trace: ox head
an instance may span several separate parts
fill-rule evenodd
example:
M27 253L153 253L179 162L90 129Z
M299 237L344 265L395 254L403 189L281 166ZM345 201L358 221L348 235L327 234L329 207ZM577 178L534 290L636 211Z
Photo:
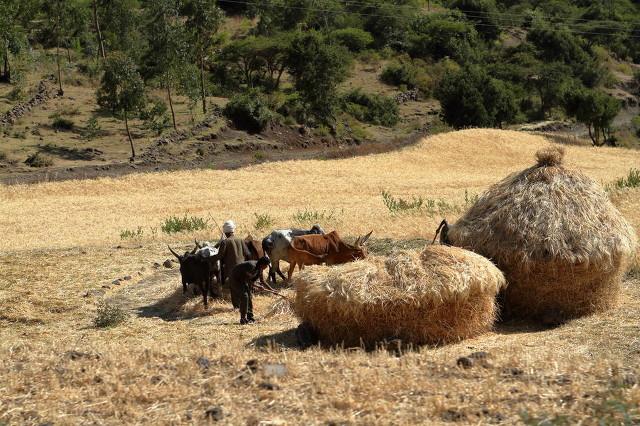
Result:
M366 244L371 235L372 235L373 231L372 231L366 235L358 237L353 245L349 247L350 255L352 259L350 260L355 260L362 259L366 258L368 254Z
M314 224L311 228L309 232L311 234L325 235L325 232L319 224Z

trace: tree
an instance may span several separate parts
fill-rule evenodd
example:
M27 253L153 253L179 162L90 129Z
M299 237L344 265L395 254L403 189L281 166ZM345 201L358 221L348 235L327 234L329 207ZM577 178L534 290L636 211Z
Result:
M310 113L318 120L325 121L332 118L338 98L337 93L338 84L345 80L350 62L350 58L347 49L340 45L329 45L317 30L297 34L292 41L288 54L287 67L295 82L295 87Z
M571 71L569 67L559 62L554 62L550 63L539 63L533 70L534 74L528 76L527 81L527 86L535 90L540 98L540 104L539 115L542 120L548 111L552 108L561 104L564 90L571 80Z
M144 59L148 78L159 78L167 92L167 96L172 118L173 128L177 131L175 112L173 107L172 92L173 86L179 82L181 70L186 62L186 36L183 30L184 26L180 20L179 12L180 6L179 2L175 0L157 0L149 4L146 10L146 29L148 50L145 54Z
M231 73L242 76L242 82L251 88L260 85L269 90L278 90L286 65L287 54L291 38L289 32L268 37L262 36L251 36L231 42L221 52L219 59L232 68Z
M612 144L613 139L612 136L611 126L614 119L620 110L621 106L620 102L611 96L598 90L579 87L575 87L566 93L565 106L568 115L575 116L577 121L586 125L593 145L598 147L607 144Z
M224 12L217 5L215 0L188 0L183 8L183 13L187 18L186 26L189 30L189 37L192 48L193 55L200 70L200 80L202 104L203 112L206 113L205 63L209 51L216 42L214 36L218 30L224 18Z
M436 98L440 101L445 121L456 128L460 128L469 126L482 127L494 126L501 127L503 122L512 122L518 111L512 89L505 83L489 76L485 70L477 66L472 66L449 74L444 77L436 91Z
M11 63L10 55L18 54L26 43L26 22L34 16L37 5L34 0L0 0L0 57L2 57L2 73L0 77L1 81L11 82Z
M97 92L97 100L99 105L110 110L116 114L121 114L125 122L125 126L132 153L131 160L135 159L135 150L132 137L129 128L128 120L129 114L135 113L141 110L145 104L145 89L143 80L134 63L130 58L122 53L114 53L107 57L104 66L104 72L100 86Z
M469 21L473 22L478 33L486 40L491 41L496 40L499 36L501 31L501 27L499 19L499 13L494 0L454 0L448 7L462 11Z
M448 56L460 63L474 62L480 50L476 29L458 12L443 14L421 15L413 21L408 37L408 49L410 54L415 57L430 58L438 60Z

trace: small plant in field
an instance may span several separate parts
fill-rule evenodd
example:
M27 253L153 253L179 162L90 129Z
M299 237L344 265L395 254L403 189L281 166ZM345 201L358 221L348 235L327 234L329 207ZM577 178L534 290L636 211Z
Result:
M101 134L101 127L95 117L91 117L87 122L84 129L81 134L85 140L93 140Z
M181 232L188 232L206 229L208 226L208 219L204 219L199 217L193 216L188 217L186 215L181 218L176 216L172 216L166 219L165 220L161 227L162 232L169 234Z
M68 131L73 129L74 127L74 122L71 120L60 116L56 116L53 120L52 125L53 128L60 131Z
M330 221L336 219L337 215L334 210L326 211L324 210L320 211L316 210L304 209L296 212L293 216L293 220L300 224L306 224L323 222Z
M23 130L15 130L13 134L13 138L20 139L26 139L27 135L26 134L26 130L22 129Z
M19 85L15 87L6 95L6 98L10 101L16 102L17 101L22 101L26 99L26 94L23 87Z
M569 426L575 423L567 416L562 415L558 415L550 416L545 414L538 416L530 414L526 411L520 412L520 419L522 423L528 426Z
M0 161L5 161L7 158L7 154L5 152L1 151L0 152Z
M158 234L158 227L151 227L149 228L152 236L152 238L156 238Z
M254 157L255 161L260 162L265 161L266 159L266 155L265 153L261 151L258 151L254 153Z
M49 157L43 154L36 152L37 153L30 154L24 162L26 164L32 167L38 168L52 166L54 161Z
M640 187L640 169L632 168L627 175L616 180L611 184L605 186L608 191L615 190L619 190L627 188L636 188Z
M271 228L275 221L275 219L267 213L260 214L254 213L254 215L256 219L256 221L254 225L254 229L259 230L267 229Z
M122 240L129 239L133 239L140 238L144 235L144 231L141 226L138 226L138 228L134 230L130 230L126 229L120 232L120 237Z
M394 197L388 192L382 191L383 202L388 209L392 213L396 213L406 211L416 210L420 210L423 206L425 204L425 200L421 197L413 197L411 201L398 197Z
M478 194L467 192L469 191L465 189L464 202L465 207L469 207L473 205L477 202L479 198Z
M112 305L105 302L101 302L98 306L94 323L95 327L100 328L107 328L116 326L122 323L126 320L128 316L126 312L121 308L117 306Z

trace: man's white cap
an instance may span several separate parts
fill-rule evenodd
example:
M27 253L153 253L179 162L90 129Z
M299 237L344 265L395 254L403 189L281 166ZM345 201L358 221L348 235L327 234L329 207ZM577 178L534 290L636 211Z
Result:
M223 232L226 233L230 233L235 232L236 227L235 223L231 220L227 220L223 225Z

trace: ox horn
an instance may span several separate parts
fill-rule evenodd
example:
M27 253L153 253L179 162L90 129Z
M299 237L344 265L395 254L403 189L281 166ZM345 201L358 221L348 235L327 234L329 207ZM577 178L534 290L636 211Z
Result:
M202 247L198 241L196 240L198 239L194 239L194 242L197 249L203 248Z
M371 236L373 232L373 230L365 236L360 243L362 245L366 244L366 243Z
M168 247L169 249L174 256L180 261L182 260L182 257L175 252L169 245Z
M438 236L442 231L443 240L447 241L449 227L446 219L443 219L439 226L438 227L434 236L434 238L431 244L433 245L438 237Z

